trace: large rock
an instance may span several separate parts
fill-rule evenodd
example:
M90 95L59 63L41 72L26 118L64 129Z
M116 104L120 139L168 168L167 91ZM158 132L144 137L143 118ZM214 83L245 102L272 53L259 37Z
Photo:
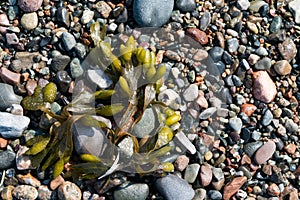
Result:
M167 200L173 200L177 199L184 200L191 200L194 196L195 192L194 191L189 185L186 181L179 177L171 174L167 176L159 179L156 181L155 185L160 194Z
M158 27L164 25L169 19L172 13L173 8L174 4L174 1L164 0L135 0L133 6L133 14L134 18L139 25L143 27Z
M12 106L12 104L20 104L21 100L22 102L22 97L15 94L12 86L4 83L0 83L0 111L3 111Z
M25 116L15 115L8 113L4 112L0 112L0 135L5 138L17 138L21 136L23 132L28 126L30 122L30 120L29 118Z
M258 71L253 73L253 94L256 99L266 103L270 103L275 97L277 93L276 86L266 71Z

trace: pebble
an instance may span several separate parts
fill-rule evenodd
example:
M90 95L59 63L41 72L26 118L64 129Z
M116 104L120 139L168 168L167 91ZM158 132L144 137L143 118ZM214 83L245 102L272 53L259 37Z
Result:
M56 192L52 191L45 185L41 185L38 189L38 199L41 200L51 200L56 198L55 193L56 195Z
M30 120L28 117L24 116L15 115L8 113L4 112L0 112L0 135L5 138L16 138L21 137L23 132L28 126L30 122ZM14 123L17 122L19 123Z
M241 108L241 112L243 112L249 117L254 113L257 108L255 105L246 103L242 105Z
M70 17L69 13L67 9L63 7L61 7L57 9L56 13L56 17L57 21L67 27L71 26L70 25Z
M49 186L51 190L55 190L66 181L64 179L60 174L59 176L52 180L51 181L49 185Z
M237 117L233 117L235 118L230 118L229 121L229 125L232 129L234 132L240 133L243 125L243 123L241 119Z
M256 1L251 1L250 4L249 10L254 12L257 13L262 6L267 5L267 4L265 1L261 0L254 0Z
M262 164L269 160L272 156L274 153L276 149L276 146L274 142L270 140L267 142L257 150L255 154L254 159L257 164Z
M247 24L247 28L253 32L254 34L258 34L259 32L258 28L255 23L253 23L249 21L247 21L246 26Z
M231 38L227 40L227 47L229 52L232 53L237 51L239 46L239 42L237 38Z
M5 139L0 137L0 149L2 149L6 148L8 144L8 140Z
M277 93L276 86L272 80L269 75L266 71L256 71L258 72L253 72L253 94L255 98L263 102L268 103L272 102L275 97Z
M183 92L183 96L186 101L194 101L198 96L198 86L196 84L192 84Z
M203 165L201 166L200 177L200 181L202 186L205 187L209 185L211 183L213 174L212 171L212 167L208 165Z
M15 160L16 154L11 150L4 150L6 151L1 151L0 154L0 161L1 159L0 166L0 170L6 169L13 166Z
M76 45L76 41L74 36L70 33L66 32L63 32L62 35L62 39L64 46L67 51L69 51Z
M190 36L202 45L204 45L208 43L208 38L205 32L200 30L196 28L190 28L187 30L187 34Z
M243 148L244 152L250 157L252 157L253 154L254 156L254 154L263 144L263 142L261 141L255 141L257 142L253 142L245 144Z
M17 45L19 42L19 40L16 34L14 33L6 33L5 38L6 36L6 41L8 45Z
M267 126L271 123L273 119L273 115L271 111L268 109L267 109L264 114L262 119L261 123L263 126Z
M280 53L285 60L290 61L295 58L297 53L297 49L295 44L291 38L287 38L283 43L278 44L278 48Z
M202 31L206 31L207 28L211 22L211 16L210 12L206 11L205 11L201 17L200 21L200 25L199 27Z
M186 181L179 177L175 175L171 174L168 175L162 178L159 178L155 183L155 185L160 194L167 200L181 199L182 200L189 200L193 198L195 193L194 191L189 185Z
M184 175L184 179L189 183L194 183L197 177L200 167L200 165L196 163L192 164L191 164L186 167Z
M135 0L133 4L133 16L136 22L142 27L159 27L163 25L168 21L171 16L174 4L174 1L162 0Z
M70 84L72 80L70 76L68 75L67 71L58 71L56 75L56 80L59 90L64 93L68 91Z
M237 3L238 8L240 8L242 10L247 10L249 8L250 4L249 0L238 0Z
M285 127L289 132L293 132L292 133L297 131L299 127L298 126L292 119L287 119L285 122Z
M83 16L82 14L81 20L82 24L86 24L88 23L93 19L94 15L94 11L92 11L88 9L87 9L83 11Z
M67 181L66 180L58 189L58 198L62 200L81 200L82 194L80 188L75 184L71 182Z
M14 186L10 185L9 185L5 187L4 187L2 191L1 192L1 198L4 200L12 200L13 198L12 193L14 189Z
M125 153L125 155L131 157L134 153L134 144L131 138L132 137L125 137L119 144L118 142L118 146L123 153Z
M139 138L144 138L150 135L153 130L155 129L155 124L156 122L155 117L156 119L154 112L152 108L147 108L144 112L142 117L138 123L134 126L132 134Z
M41 182L30 174L31 173L29 173L25 175L19 174L17 176L18 180L23 184L30 185L34 187L39 187L41 186Z
M171 89L166 89L159 93L158 98L158 100L164 102L166 105L175 110L179 109L179 108L181 104L181 98L178 93Z
M82 75L84 71L83 70L82 65L81 67L80 60L78 58L74 58L70 63L70 69L72 78L75 78L73 79L77 78Z
M300 24L300 0L292 0L294 1L290 1L288 5L290 10L291 10L294 16L294 19L297 24Z
M175 162L175 166L177 170L181 172L185 170L189 163L189 159L188 157L184 155L179 155L181 156L178 156Z
M98 86L102 89L105 89L111 86L113 82L112 81L104 72L103 70L99 69L95 70L87 70L87 77L90 82L97 85Z
M208 55L207 51L200 49L194 54L193 59L197 61L201 61L207 58L208 56Z
M237 193L240 188L246 183L247 179L247 177L243 176L241 177L236 177L230 182L224 186L223 197L224 200L228 200L236 193Z
M282 19L280 16L275 16L272 21L270 25L270 31L271 33L275 33L279 31L281 28L283 24Z
M25 155L25 153L29 148L25 146L19 146L19 149L16 156L16 166L18 170L24 170L33 169L31 159L29 155Z
M291 73L292 68L290 64L287 60L279 60L281 61L277 61L274 66L274 70L280 75L284 75L283 76L287 75Z
M6 26L10 26L9 20L6 14L4 13L2 14L0 14L0 24Z
M297 146L295 144L291 143L287 145L284 147L284 148L286 152L290 154L294 154L296 152Z
M260 56L268 56L268 52L266 48L262 47L259 47L259 48L255 50L255 53Z
M196 9L196 5L194 0L176 0L175 3L176 6L180 11L185 12L190 12L195 10Z
M123 200L144 200L148 197L149 191L149 187L147 184L137 183L136 184L128 182L125 182L116 189L113 193L113 195L114 199Z
M38 24L38 18L37 13L33 12L34 13L29 13L23 14L22 18L21 19L21 23L22 27L26 29L27 30L31 30L36 28Z
M10 70L4 67L3 66L0 70L0 76L2 80L4 83L8 83L13 85L17 85L19 84L21 79L21 75L18 73L13 72Z
M112 8L104 1L98 1L94 6L99 13L105 18L108 18L112 10Z
M223 198L221 192L217 190L209 190L207 193L208 198L211 200L222 200Z
M19 185L15 187L12 194L13 194L13 197L17 198L15 199L33 200L37 198L38 196L38 192L36 188L32 186L26 185Z
M266 57L258 61L255 65L255 69L258 70L266 70L270 69L272 65L271 60L271 59Z
M192 200L204 200L206 198L206 194L207 194L206 190L202 188L199 188L195 190L195 195Z
M35 52L16 52L15 57L15 59L19 61L21 70L31 69L33 66L35 62L34 60L42 55L39 54L41 53Z
M71 59L70 58L69 56L65 55L63 55L59 53L59 54L54 57L53 58L51 64L52 69L56 71L59 71L64 70L69 63Z
M5 83L0 83L0 91L3 91L0 94L0 111L4 111L8 108L9 108L14 104L20 104L22 100L22 97L15 94L12 86Z
M25 12L34 12L38 10L41 6L43 2L43 0L18 0L18 6Z
M74 45L74 50L79 59L83 59L86 55L87 52L86 47L84 44L80 43L76 43L75 47Z
M212 48L211 48L209 52L210 57L212 58L214 62L216 62L221 61L224 51L224 49L220 47L216 46Z
M267 193L272 196L279 196L281 192L280 193L280 189L275 183L271 183L267 189Z
M178 132L175 136L173 141L180 147L182 147L183 150L187 150L190 154L195 154L196 152L196 147L194 145L186 136L181 130L180 132Z

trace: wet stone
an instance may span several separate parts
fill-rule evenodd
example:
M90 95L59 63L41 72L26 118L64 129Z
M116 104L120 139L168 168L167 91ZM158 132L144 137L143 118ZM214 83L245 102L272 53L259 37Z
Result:
M9 185L5 187L4 187L2 191L1 192L1 198L4 200L12 200L13 198L12 193L14 189L14 186L10 185Z
M213 47L209 52L210 57L212 58L214 62L216 62L221 61L223 53L224 53L224 49L220 47L216 46L217 47Z
M273 33L278 32L281 28L283 24L282 19L280 16L275 16L272 21L271 25L270 26L270 32Z
M263 116L261 123L263 126L267 126L271 123L273 119L273 115L271 111L269 110L270 109L266 110Z
M161 1L155 0L135 0L133 4L133 14L134 18L139 25L143 27L158 27L163 25L168 21L171 16L174 4L174 1L169 1L165 0Z
M217 190L209 190L207 193L208 198L212 200L222 200L223 199L222 196L221 192L220 192Z
M134 184L129 182L125 182L116 189L113 193L113 195L114 199L123 200L145 200L147 197L149 193L149 186L146 184Z
M234 38L231 38L227 40L227 47L229 52L232 53L237 51L239 46L239 43L238 39Z
M101 88L104 89L110 87L112 85L112 81L103 71L103 70L98 69L100 70L87 70L87 77L90 82L95 84Z
M259 148L256 153L254 159L257 164L262 164L269 160L272 156L276 149L276 146L274 142L270 140L271 141L269 141Z
M74 51L75 51L77 56L81 59L83 59L86 55L87 51L85 45L81 43L76 43L76 45L74 47Z
M66 200L81 200L82 194L80 188L75 184L68 181L65 181L58 189L58 195L59 199Z
M237 6L242 10L247 10L249 8L250 4L249 0L238 0L237 2Z
M186 181L175 175L170 174L170 175L165 176L167 177L159 178L155 183L155 185L160 194L167 200L180 199L184 200L188 200L192 199L194 195L194 191L189 185ZM179 187L180 189L180 190L178 189Z
M78 58L74 58L70 63L70 69L72 78L75 78L73 79L77 78L83 74L83 69L80 63L80 60Z
M62 35L62 39L64 46L65 47L67 51L69 51L76 45L76 41L74 36L71 33L65 32Z
M208 38L205 32L200 30L196 28L190 28L187 30L187 34L190 36L202 45L204 45L208 43Z
M17 185L13 191L13 196L17 199L36 199L38 196L38 192L36 188L32 186L26 185L18 185L18 187Z
M57 21L65 26L69 27L70 25L70 17L67 9L63 7L61 7L57 9L56 13L56 17Z
M296 132L298 129L299 128L297 124L291 119L287 119L285 123L285 125L286 129L290 132Z
M32 13L27 13L22 16L21 21L21 25L27 30L31 30L37 27L38 23L38 17L36 13L34 12Z
M38 10L41 6L43 2L43 0L18 0L18 6L25 12L34 12Z
M59 90L64 93L68 91L70 84L72 80L71 78L66 71L59 71L58 73L57 71L56 79Z
M176 0L175 3L176 7L181 11L184 12L190 12L196 9L196 5L194 0Z
M151 134L151 133L155 128L156 118L154 112L152 108L147 108L143 114L143 115L139 122L134 126L133 131L133 135L137 136L139 138L143 138Z

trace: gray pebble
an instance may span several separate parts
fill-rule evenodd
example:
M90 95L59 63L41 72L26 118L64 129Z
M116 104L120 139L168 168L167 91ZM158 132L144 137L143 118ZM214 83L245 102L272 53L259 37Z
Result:
M297 131L299 127L298 126L292 119L287 119L285 123L285 125L286 129L290 132L293 132Z
M67 51L69 51L76 45L76 41L74 36L70 33L66 32L63 32L62 36L62 40Z
M70 63L70 69L72 78L76 78L82 75L83 73L83 69L80 63L80 60L78 58L74 58Z
M243 124L241 119L237 117L233 117L235 118L230 118L229 121L229 125L233 130L234 131L239 133L241 131Z
M261 141L256 141L258 142L253 142L245 144L243 148L244 152L250 157L252 157L253 154L254 156L254 154L263 144L263 142Z
M53 57L51 64L52 69L56 71L64 70L67 65L69 64L70 60L71 60L69 56L65 55L57 54L59 55L52 55Z
M15 163L15 159L16 155L12 150L7 150L0 152L0 161L1 159L0 166L0 170L6 169L10 167Z
M261 123L263 126L267 126L271 123L273 119L273 115L271 111L268 109L267 109L264 114L262 119Z
M210 12L206 11L205 11L200 20L200 29L204 31L205 31L211 22L211 16Z
M278 32L281 28L283 24L282 18L279 16L275 16L272 21L270 25L270 32L273 33Z
M81 59L83 59L86 55L86 50L87 52L85 45L81 43L76 43L76 45L74 47L74 51L75 51L77 56Z
M134 184L129 182L125 182L116 189L113 193L113 195L114 199L123 200L145 200L147 197L149 193L149 187L147 184L137 183L139 184Z
M149 135L155 128L156 118L154 112L152 108L147 108L143 114L143 115L139 122L134 126L132 134L139 138L143 138Z
M101 88L103 89L107 88L111 86L113 82L112 81L103 71L104 70L97 69L99 70L87 70L87 77L90 82L95 84Z
M4 83L0 83L0 92L1 90L0 97L0 111L4 111L8 108L12 106L14 104L20 104L21 100L22 102L22 97L15 94L12 86L8 84Z
M212 107L208 108L200 113L199 118L200 119L207 119L213 115L217 110L217 108L215 107Z
M17 199L24 199L28 200L31 199L29 200L37 199L38 195L38 192L36 188L32 186L26 185L19 185L15 187L12 194L13 194L13 196Z
M231 38L227 40L227 47L229 52L232 53L237 51L239 46L239 42L237 38Z
M29 118L25 116L15 115L8 113L4 112L0 112L0 135L5 138L16 138L21 137L23 132L28 126L30 122L30 120Z
M192 183L194 183L197 177L200 167L200 165L196 163L188 165L186 169L185 170L184 178L187 182Z
M5 38L6 36L6 41L8 45L17 45L19 42L19 40L16 34L14 33L6 33Z
M194 191L189 185L186 181L179 177L171 174L159 179L155 182L155 185L160 194L167 200L172 200L176 199L185 200L191 200L193 197L195 193Z
M212 200L222 200L222 195L219 191L215 190L209 190L207 194L208 198Z
M198 96L198 86L196 84L192 84L184 91L183 96L186 101L194 101Z
M175 4L178 9L183 12L190 12L196 9L196 5L194 0L176 0Z

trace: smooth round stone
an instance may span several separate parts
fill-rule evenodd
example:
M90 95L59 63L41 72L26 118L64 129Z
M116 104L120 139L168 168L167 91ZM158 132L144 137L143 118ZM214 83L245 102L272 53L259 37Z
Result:
M38 18L37 13L33 12L34 13L28 13L24 14L21 18L21 23L22 27L26 29L27 30L31 30L37 27L38 23Z
M227 40L227 47L229 52L232 53L237 51L239 46L239 42L237 38L231 38Z
M241 9L242 10L247 10L249 8L250 4L249 0L238 0L237 3L237 7Z
M212 200L222 200L222 195L219 191L215 190L209 190L207 194L208 198Z
M224 53L224 49L220 47L216 46L212 48L209 52L210 57L212 58L214 62L216 62L221 61L223 53Z
M78 58L74 58L70 63L70 69L72 78L76 78L82 75L83 73L83 69L80 63L80 60Z
M94 11L92 11L88 9L87 9L83 11L83 14L81 18L81 22L84 24L86 24L92 20L94 16Z
M256 1L251 1L250 5L249 10L254 12L257 13L262 6L263 6L268 4L264 1L262 0L254 0Z
M290 73L292 69L291 65L290 64L287 60L280 60L282 61L277 61L274 66L274 70L280 75L284 75L283 76L290 74Z
M265 70L270 69L272 65L271 60L270 58L266 57L258 61L255 65L255 69L260 70Z
M87 70L87 77L90 82L95 84L101 88L104 89L110 87L113 83L111 79L105 74L103 70L99 69L100 70Z
M36 188L32 186L26 185L19 185L15 187L13 191L13 196L17 199L37 199L38 195L38 192Z
M286 129L290 132L296 132L298 130L299 126L291 119L287 119L285 123L285 125Z
M261 122L263 126L267 126L271 123L273 119L273 115L271 111L268 109L264 114Z
M193 164L189 165L188 165L185 170L184 178L187 182L192 183L194 183L197 177L200 167L200 165L196 163Z
M29 118L25 116L15 115L5 112L0 112L0 135L5 138L17 138L22 136L23 132L28 126L30 122L30 120Z
M184 91L183 96L186 101L194 101L198 96L199 91L198 90L198 86L196 84L192 84Z
M240 118L234 117L235 118L230 118L229 121L229 125L232 129L234 131L239 133L241 131L243 124L242 120Z
M16 155L13 151L9 150L4 151L0 152L0 160L1 160L0 164L0 168L1 170L6 169L12 166L13 166L15 159Z
M272 156L276 149L276 146L274 142L270 140L271 141L269 141L259 148L256 153L254 159L257 164L262 164L269 160Z
M67 51L69 51L76 45L76 41L74 36L70 33L66 32L63 32L62 36L62 40L65 48L66 48Z
M67 181L63 183L62 184L58 189L58 195L59 199L66 200L81 200L82 194L80 188L75 184L71 182Z
M270 27L270 32L273 33L278 32L281 28L283 24L282 18L279 16L275 16L272 21Z
M196 5L194 0L176 0L175 4L178 9L183 12L190 12L196 9Z
M152 108L147 108L144 112L142 117L139 122L135 125L133 129L133 133L132 134L139 138L143 138L150 135L153 130L155 129L156 121L156 117Z
M205 189L201 188L199 188L195 190L195 195L193 199L194 200L204 200L206 197L206 193L207 193Z
M199 26L201 30L205 31L211 22L211 16L210 12L206 11L205 11L203 15L201 17L200 22L200 26Z
M179 108L181 104L181 99L178 93L177 94L174 90L170 89L167 89L163 91L158 95L158 100L164 102L166 105L171 107L171 108L176 110L179 109Z
M160 178L155 182L155 186L161 195L167 200L172 200L176 199L185 200L191 200L194 196L195 192L194 191L185 180L175 175L171 174L168 175L162 178Z
M41 6L43 2L43 0L18 0L18 6L25 12L34 12L38 10Z
M250 157L252 157L252 156L257 150L258 149L263 145L263 142L261 141L256 141L258 142L253 142L245 144L243 148L244 152Z
M255 53L260 56L267 56L268 55L268 51L263 47L258 47L260 48L256 49Z
M149 193L149 186L146 184L141 184L143 183L138 184L134 184L129 182L125 182L116 189L113 193L113 195L114 199L123 200L145 200L147 197Z
M174 1L164 0L135 0L133 6L133 15L135 20L140 26L145 27L158 27L163 25L168 21L171 16L174 4Z

